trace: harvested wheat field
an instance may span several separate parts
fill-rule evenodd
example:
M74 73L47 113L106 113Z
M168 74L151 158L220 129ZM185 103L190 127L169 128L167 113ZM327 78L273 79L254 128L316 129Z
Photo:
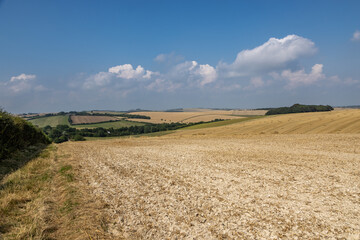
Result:
M289 114L268 116L264 118L239 123L211 129L211 131L195 130L179 132L178 134L183 136L188 135L194 136L197 135L206 135L216 137L224 137L242 135L265 134L323 134L346 133L355 133L360 134L360 109L354 110L346 110L327 112L303 113Z
M343 128L340 132L353 131L354 133L319 134L302 134L312 132L307 128L301 126L306 122L310 122L314 114L299 117L287 116L291 120L300 119L298 134L229 134L227 127L231 126L233 130L251 124L255 133L263 131L264 121L285 122L285 116L272 117L221 127L197 130L180 131L174 134L160 137L133 138L75 143L68 142L60 145L60 150L76 160L81 188L93 196L93 201L103 202L96 211L107 216L106 233L116 239L312 239L360 239L360 136L357 122L351 120L356 111L341 111L344 115L339 116L337 112L315 115L318 118L330 119L333 123L333 118L342 116ZM315 133L318 125L312 125ZM214 131L217 135L206 135ZM330 128L329 132L340 128ZM255 127L257 121L259 126Z
M222 110L200 109L201 110L193 109L189 109L183 112L135 112L129 114L136 114L143 115L151 117L151 119L130 119L133 121L156 123L182 122L187 123L205 121L211 121L217 119L235 119L240 118L245 116L264 115L266 111L258 110L241 111L239 110Z
M119 120L118 118L110 116L71 116L72 123L75 124L83 124L98 123L110 121L115 121Z

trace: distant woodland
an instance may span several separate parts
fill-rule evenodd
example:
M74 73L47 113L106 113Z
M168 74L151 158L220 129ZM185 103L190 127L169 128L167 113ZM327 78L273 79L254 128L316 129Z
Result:
M334 110L333 107L332 107L328 105L309 105L295 104L290 107L283 107L270 109L265 115L287 114L292 113L312 112L330 111Z

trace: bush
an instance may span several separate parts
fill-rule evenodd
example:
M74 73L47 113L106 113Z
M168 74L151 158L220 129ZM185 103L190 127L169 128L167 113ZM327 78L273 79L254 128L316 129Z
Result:
M85 138L82 136L78 134L74 136L74 141L85 141Z
M0 109L0 159L4 159L14 152L29 146L39 144L49 144L50 142L49 138L38 128L27 122L21 118L13 116L6 112Z

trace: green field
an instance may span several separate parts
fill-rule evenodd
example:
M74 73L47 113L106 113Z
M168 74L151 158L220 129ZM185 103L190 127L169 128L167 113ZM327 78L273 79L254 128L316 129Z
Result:
M62 115L60 116L53 116L45 117L29 120L33 125L37 125L38 127L42 128L48 125L52 126L50 127L55 127L58 125L70 125L68 121L68 116Z
M48 125L52 127L56 127L58 125L67 125L71 127L79 129L86 128L95 128L99 127L106 128L117 128L135 126L141 126L145 125L144 123L121 120L113 122L108 122L91 124L81 125L71 125L68 121L68 116L48 116L50 117L46 117L29 120L33 125L37 125L38 127L42 128Z

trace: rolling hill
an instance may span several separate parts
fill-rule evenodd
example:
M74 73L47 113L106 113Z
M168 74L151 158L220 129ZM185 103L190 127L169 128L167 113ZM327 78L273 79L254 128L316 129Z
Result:
M189 135L223 136L230 137L228 136L263 134L324 134L345 133L360 134L360 109L354 109L352 110L341 110L329 112L304 113L288 114L272 116L236 123L211 129L211 132L206 129L182 131L173 134L178 134L182 136Z

